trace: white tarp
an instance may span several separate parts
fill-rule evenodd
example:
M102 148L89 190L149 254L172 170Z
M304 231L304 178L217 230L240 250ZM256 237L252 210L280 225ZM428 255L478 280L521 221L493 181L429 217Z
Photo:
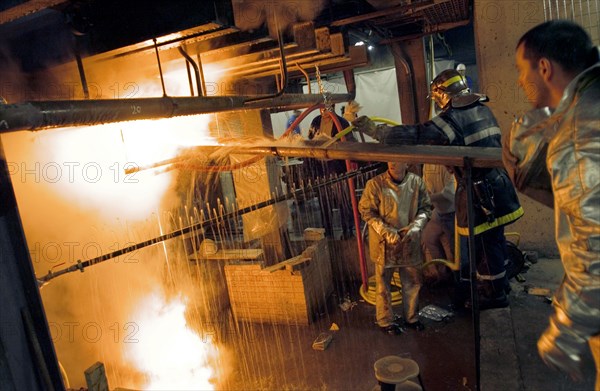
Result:
M355 74L356 90L356 101L363 107L358 114L389 119L396 122L401 123L400 105L395 68L386 69ZM285 130L287 121L292 111L271 114L275 139L279 137ZM323 81L323 86L326 91L335 94L348 93L342 76L337 78L329 78ZM312 119L320 113L316 109L306 117L300 125L303 135L306 139ZM448 61L435 61L434 66L436 75L446 69L454 69L454 60ZM319 93L319 87L315 81L311 86L311 94ZM338 103L335 108L337 114L341 115L341 108L347 103ZM304 93L308 93L308 89L304 86ZM421 87L428 90L428 84Z
M395 71L396 70L392 68L385 70L380 70L373 72L355 74L356 89L356 100L363 107L358 115L365 115L386 118L400 123L400 108ZM278 138L285 131L286 123L292 112L285 112L275 113L271 115L272 123L275 137ZM348 93L343 78L331 78L323 82L323 86L326 91L335 94L339 94ZM314 110L304 119L300 125L304 137L306 138L312 119L319 114L318 110ZM311 86L311 93L315 94L319 92L319 87L314 81ZM341 115L341 108L347 103L337 103L335 109L337 114ZM306 86L304 92L308 93Z

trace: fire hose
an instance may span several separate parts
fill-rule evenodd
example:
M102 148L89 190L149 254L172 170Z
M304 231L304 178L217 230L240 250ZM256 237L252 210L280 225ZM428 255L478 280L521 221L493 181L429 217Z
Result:
M365 289L365 284L361 284L359 291L362 298L368 303L372 305L376 305L376 285L375 276L371 276L368 280L367 286ZM398 305L402 303L401 281L400 280L399 274L397 271L393 274L391 282L391 286L398 288L396 289L392 289L391 295L391 299L392 305ZM361 235L363 244L365 241L365 237L368 230L368 225L365 225ZM382 252L384 253L384 249L382 244Z
M330 140L324 144L323 143L323 147L328 147L330 146L336 142L349 133L354 129L354 125L351 125L339 132ZM400 125L400 124L394 121L388 119L377 117L371 117L370 119L375 122L382 122L393 126Z

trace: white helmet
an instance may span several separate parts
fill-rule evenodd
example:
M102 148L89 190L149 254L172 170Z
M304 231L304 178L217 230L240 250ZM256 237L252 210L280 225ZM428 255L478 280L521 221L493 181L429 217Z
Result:
M465 64L461 63L460 63L456 66L456 70L460 72L461 71L466 71L466 67Z

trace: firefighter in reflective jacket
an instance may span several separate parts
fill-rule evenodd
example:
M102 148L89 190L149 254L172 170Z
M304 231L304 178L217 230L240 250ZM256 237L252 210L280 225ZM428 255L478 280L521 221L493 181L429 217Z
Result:
M417 144L492 147L501 148L501 131L492 112L484 103L488 100L484 95L471 93L464 80L458 72L450 69L442 72L431 82L430 95L442 110L440 114L427 122L415 125L402 125L391 127L384 125L376 125L367 117L363 116L354 121L354 126L384 144L411 145ZM504 168L474 168L472 171L475 220L475 245L480 297L480 309L504 307L508 305L507 293L509 288L505 266L507 256L504 226L514 222L524 214L515 190ZM455 208L459 235L468 236L466 178L461 168L453 167L453 171L457 181ZM467 297L460 295L456 298L459 306L463 304Z

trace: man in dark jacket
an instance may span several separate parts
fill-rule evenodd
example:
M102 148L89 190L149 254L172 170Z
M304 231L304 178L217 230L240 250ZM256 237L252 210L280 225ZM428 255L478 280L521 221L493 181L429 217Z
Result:
M442 71L431 83L431 97L442 110L439 116L421 124L389 127L384 125L377 126L368 118L363 116L354 121L354 126L384 144L412 145L417 144L467 146L501 148L501 132L492 111L482 103L488 100L484 95L471 93L462 76L454 69ZM523 214L516 192L505 170L500 168L474 168L472 171L475 220L474 231L475 235L475 246L480 296L480 309L507 307L508 303L507 293L509 289L505 266L507 256L504 226L518 220ZM459 235L468 236L466 178L461 168L454 166L453 171L457 181L455 208ZM459 295L456 305L463 303L467 296Z

